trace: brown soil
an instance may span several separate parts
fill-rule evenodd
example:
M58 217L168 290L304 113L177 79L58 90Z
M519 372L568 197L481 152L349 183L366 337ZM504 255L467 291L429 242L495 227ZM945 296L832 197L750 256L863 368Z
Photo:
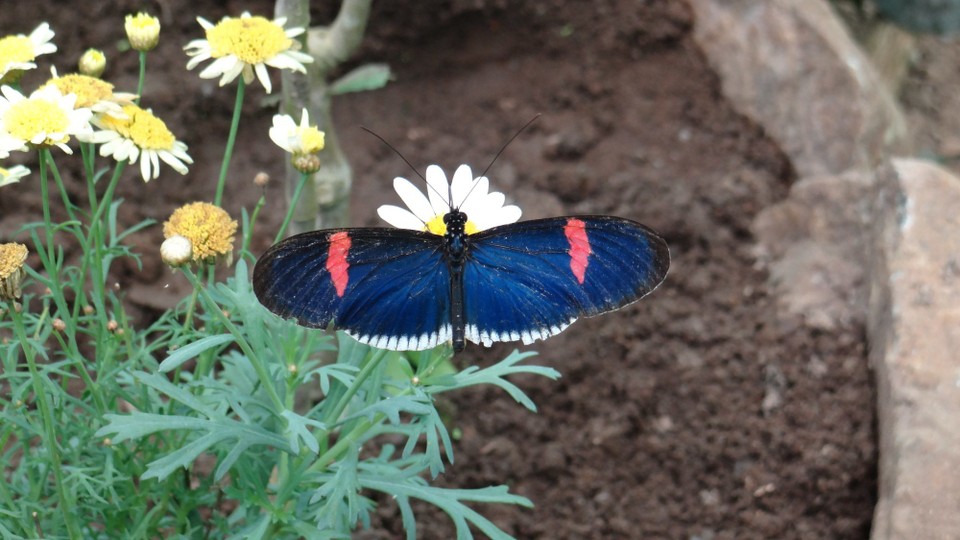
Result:
M489 507L481 509L516 538L867 538L875 498L876 458L874 395L860 326L824 334L779 316L751 253L750 223L759 210L785 197L794 175L779 148L721 97L717 78L689 37L690 14L682 2L606 0L591 3L539 2L508 10L502 0L433 0L414 4L376 3L367 40L356 61L386 61L396 73L387 89L337 98L334 111L342 142L355 170L354 225L376 225L376 205L395 201L389 185L393 176L412 176L400 160L357 126L372 127L420 168L436 162L449 171L462 162L483 169L506 138L536 113L544 116L508 148L489 172L492 182L524 209L526 219L576 212L613 214L639 220L662 232L670 243L674 263L665 284L647 299L617 313L580 322L550 341L531 347L564 375L558 383L532 378L518 381L539 406L539 414L528 413L500 391L477 389L455 395L456 461L439 481L449 486L476 487L504 483L535 502L536 508ZM223 89L184 70L183 44L201 33L196 14L212 20L247 9L270 16L271 1L221 2L170 1L151 5L164 23L161 47L150 56L146 101L188 145L196 163L186 178L166 169L160 179L144 185L131 169L120 191L126 199L120 220L163 219L185 201L211 199L233 100L233 85ZM40 60L44 71L52 58L61 72L71 71L82 49L92 46L104 49L112 62L105 76L124 91L134 88L136 55L118 52L124 14L142 8L141 2L88 3L82 10L65 9L62 2L39 0L0 12L2 33L29 32L40 20L51 22L60 52ZM272 111L258 83L249 93L227 196L228 211L251 208L260 192L250 181L260 169L280 178L283 157L266 136ZM127 264L117 276L142 321L179 299L184 286L156 260L161 230L154 226L129 241L145 255L143 271ZM40 214L37 184L29 181L4 189L0 198L0 239ZM385 500L371 529L358 538L399 538L403 529L397 510ZM274 184L255 252L264 249L283 214L282 187ZM419 531L423 538L450 538L453 530L444 514L420 507ZM511 348L469 348L457 361L488 365ZM47 74L30 72L23 85L30 89ZM332 12L315 12L315 21L329 21ZM84 192L73 178L78 201Z

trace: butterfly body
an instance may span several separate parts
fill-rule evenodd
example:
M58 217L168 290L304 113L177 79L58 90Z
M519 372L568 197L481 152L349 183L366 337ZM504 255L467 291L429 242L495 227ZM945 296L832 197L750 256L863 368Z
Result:
M254 273L254 291L262 304L282 317L291 317L304 326L342 329L363 343L391 350L425 350L452 339L455 351L462 351L467 341L487 345L504 340L528 343L557 334L578 318L616 310L651 292L664 278L670 263L666 242L650 229L630 220L607 216L572 216L517 222L467 234L468 216L455 208L443 216L445 233L382 228L357 228L314 231L293 236L271 247L258 261Z

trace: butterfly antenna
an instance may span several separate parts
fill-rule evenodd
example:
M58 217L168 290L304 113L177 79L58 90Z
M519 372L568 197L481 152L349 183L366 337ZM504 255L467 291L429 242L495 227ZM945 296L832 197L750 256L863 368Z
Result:
M440 193L431 185L427 182L425 178L398 150L381 136L375 132L363 126L359 127L378 139L401 158L416 175L424 181L428 188L433 191L442 198L444 198L444 194ZM452 199L452 192L450 192L446 200L449 201Z
M485 176L488 171L504 151L515 139L542 115L538 113L533 117L520 128L516 132L510 139L506 141L498 151L480 176Z
M360 126L360 128L372 135L381 141L382 143L399 156L402 161L407 164L410 169L425 182L427 181L422 174L407 160L403 154L381 136L365 126Z
M505 150L515 139L542 115L538 113L524 124L521 128L516 131L512 137L506 141L494 156L489 164L477 178L486 176L486 174L499 157ZM480 182L475 182L471 188L464 197L461 205L469 196L479 183Z

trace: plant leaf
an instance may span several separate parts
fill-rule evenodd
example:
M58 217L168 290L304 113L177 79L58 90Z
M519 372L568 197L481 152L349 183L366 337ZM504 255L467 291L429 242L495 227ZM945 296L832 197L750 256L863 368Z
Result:
M173 370L179 367L187 361L197 356L208 349L230 342L234 341L234 337L230 334L220 334L203 338L180 348L172 353L160 364L159 369L162 374Z
M384 87L391 78L392 74L389 65L381 63L370 63L358 67L349 72L332 83L330 87L330 95L338 95L353 92L357 92L373 90Z

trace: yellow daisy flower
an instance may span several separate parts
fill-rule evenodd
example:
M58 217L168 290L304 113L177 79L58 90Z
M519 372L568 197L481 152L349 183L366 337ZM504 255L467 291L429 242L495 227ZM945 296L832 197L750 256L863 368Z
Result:
M49 41L55 36L47 23L41 23L28 37L23 34L0 37L0 84L8 84L18 82L24 70L36 68L34 61L39 55L57 52L57 47Z
M6 152L17 150L25 151L30 147L43 147L56 146L70 155L72 151L67 145L72 135L86 141L92 132L90 121L92 114L91 109L75 107L77 96L73 94L64 95L56 86L46 86L35 91L27 97L9 86L3 86L0 90L0 157Z
M132 48L138 51L144 52L152 50L159 42L160 24L159 19L143 12L134 15L127 15L125 19L125 31Z
M321 151L324 147L324 132L318 129L316 125L309 125L308 110L303 108L300 122L298 126L290 115L277 115L273 116L273 124L269 131L269 136L273 142L286 151L292 154L312 154Z
M18 298L21 294L20 286L23 278L26 273L23 267L27 257L28 251L25 245L17 243L5 243L0 245L0 298L7 299L13 299Z
M245 11L239 18L225 17L215 25L199 16L197 20L205 30L206 38L191 41L184 49L191 58L186 69L192 69L206 60L213 59L212 63L200 72L200 78L220 78L220 86L230 83L242 74L245 83L251 84L256 76L269 94L273 90L266 66L301 72L307 71L303 64L313 62L312 57L299 51L300 43L293 38L304 33L304 28L283 29L286 18L279 18L272 21L260 16L252 16Z
M0 187L9 184L19 182L20 179L30 174L30 170L26 167L22 165L17 165L7 169L0 166Z
M74 108L90 108L94 113L105 114L119 118L124 118L123 106L132 104L137 95L129 93L113 92L114 86L104 80L91 76L79 74L70 74L58 77L55 67L52 71L53 76L44 84L55 86L64 94L75 94L77 98Z
M128 160L132 164L140 160L140 172L145 182L158 177L160 159L181 174L186 174L188 170L187 164L192 164L192 159L187 153L187 146L176 138L163 121L153 115L151 111L132 104L122 106L123 118L106 115L95 117L93 123L101 129L93 133L87 140L100 144L100 156L111 156L118 161Z
M190 241L192 261L200 263L206 262L211 263L220 258L229 258L233 250L233 246L238 225L225 210L212 204L204 202L193 202L178 208L164 224L164 237L169 239L179 235Z
M316 154L324 148L325 140L325 134L314 125L309 124L308 110L303 108L300 122L298 126L290 115L274 115L273 124L269 131L269 135L272 141L286 151L293 154L292 161L295 168L301 172L311 174L319 170L320 161Z

